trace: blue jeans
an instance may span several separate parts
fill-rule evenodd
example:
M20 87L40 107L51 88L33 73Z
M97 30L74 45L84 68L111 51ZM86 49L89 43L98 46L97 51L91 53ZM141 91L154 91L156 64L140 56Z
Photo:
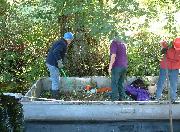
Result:
M59 69L57 67L50 65L46 63L46 67L47 66L50 73L50 78L52 82L52 90L58 90L60 85L59 78Z
M111 97L113 101L118 100L123 100L125 95L125 90L123 86L124 81L127 69L128 68L122 67L114 67L116 68L112 68L111 83L112 90Z
M170 94L171 100L175 100L177 95L177 88L178 78L179 70L177 69L173 69L175 70L168 70L168 76L170 84ZM166 69L162 69L161 67L160 72L159 79L157 83L156 97L157 99L161 98L161 96L163 89L166 78L166 74L167 70Z

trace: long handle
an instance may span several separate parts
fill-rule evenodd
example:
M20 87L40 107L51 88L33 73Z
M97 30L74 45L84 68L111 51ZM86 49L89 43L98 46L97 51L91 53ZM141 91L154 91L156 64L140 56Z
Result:
M64 77L67 77L65 72L62 68L60 69L63 74Z
M164 55L165 62L166 68L166 75L167 81L166 86L168 90L168 94L169 106L169 113L170 127L170 132L173 132L173 125L172 112L172 104L170 94L169 80L168 71L167 57L165 53Z

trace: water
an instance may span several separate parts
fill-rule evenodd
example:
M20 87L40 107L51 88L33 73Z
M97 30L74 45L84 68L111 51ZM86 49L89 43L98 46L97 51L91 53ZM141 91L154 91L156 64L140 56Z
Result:
M137 120L135 121L109 121L103 122L101 121L97 122L93 122L73 121L69 121L43 122L45 121L38 122L40 121L32 122L26 122L25 124L25 128L26 132L170 132L169 120ZM180 120L173 120L173 132L180 132Z

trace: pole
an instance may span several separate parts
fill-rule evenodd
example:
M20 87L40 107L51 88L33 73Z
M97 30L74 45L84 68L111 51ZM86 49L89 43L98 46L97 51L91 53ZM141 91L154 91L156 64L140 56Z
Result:
M170 128L170 132L173 132L173 126L172 111L172 105L170 93L169 81L168 70L167 57L165 53L165 59L166 71L166 75L167 81L166 86L168 89L168 93L169 107L169 114ZM173 18L172 15L173 12L171 7L170 6L175 3L171 1L168 1L168 16L169 22L168 29L170 34L172 31Z
M169 108L169 114L170 128L170 132L173 132L173 123L172 110L172 104L170 94L169 80L168 71L167 58L166 54L164 54L165 63L166 67L166 79L167 79L166 83L166 87L168 90L168 94Z

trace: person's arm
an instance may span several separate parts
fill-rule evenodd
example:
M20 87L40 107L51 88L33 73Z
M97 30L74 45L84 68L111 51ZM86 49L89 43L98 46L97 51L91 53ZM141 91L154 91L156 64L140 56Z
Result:
M108 72L111 73L112 67L115 61L116 55L117 54L112 54L111 57L109 67Z
M60 44L56 46L53 51L53 54L56 60L57 61L63 59L61 55L63 51L63 48L61 44ZM59 42L58 41L58 43L59 43Z

